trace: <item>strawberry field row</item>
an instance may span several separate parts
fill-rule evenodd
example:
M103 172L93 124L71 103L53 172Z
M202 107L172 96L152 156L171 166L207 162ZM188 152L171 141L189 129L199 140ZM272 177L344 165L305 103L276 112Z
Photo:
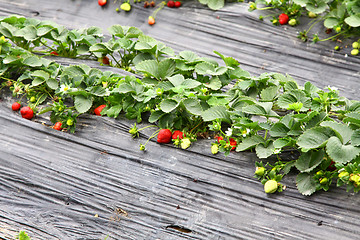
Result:
M1 87L10 89L14 97L20 98L19 103L28 105L20 110L23 118L32 119L34 114L38 115L51 111L51 121L55 124L54 129L74 132L78 115L94 111L96 114L116 118L121 114L140 123L144 119L160 128L160 134L157 130L151 137L157 136L160 143L173 141L176 146L187 148L200 136L214 136L218 139L211 146L212 153L223 152L227 155L234 149L238 152L250 150L255 151L259 159L266 159L273 155L279 158L275 164L257 162L255 175L265 186L265 192L270 193L283 190L280 180L293 168L299 172L296 181L298 189L303 195L309 195L318 190L328 190L333 181L337 181L337 185L347 185L348 190L360 191L360 102L340 97L337 89L329 87L321 90L309 82L301 86L290 76L277 73L266 73L254 77L240 67L237 60L215 52L224 61L224 66L220 66L216 61L201 57L190 51L185 51L175 54L173 50L155 39L145 35L137 28L117 25L110 27L111 39L105 42L99 28L93 27L81 30L69 30L52 22L35 20L17 16L11 16L0 19L0 56L1 60L0 71ZM85 65L75 65L66 67L31 52L83 58L98 59L115 67L119 67L142 76L138 78L132 75L124 76L107 71L103 72ZM287 150L297 151L300 155L296 161L282 160L279 154ZM135 138L141 130L135 125L129 131ZM140 146L141 151L146 149L146 143ZM15 103L14 110L18 110L20 105ZM103 61L109 56L113 62Z

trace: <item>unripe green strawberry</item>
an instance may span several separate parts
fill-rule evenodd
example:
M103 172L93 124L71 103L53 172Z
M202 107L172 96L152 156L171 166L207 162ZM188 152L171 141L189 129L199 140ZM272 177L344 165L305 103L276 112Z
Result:
M275 193L277 191L278 187L278 183L274 180L269 180L265 183L264 188L265 193Z
M182 149L187 149L189 146L190 148L191 142L189 138L183 138L181 141L180 145Z
M353 42L352 45L353 48L355 49L359 48L360 45L359 42Z
M359 49L354 49L351 51L351 55L354 55L355 56L359 54Z
M29 101L32 102L36 102L36 97L34 96L32 96Z
M215 143L216 144L212 144L211 149L212 154L214 154L214 155L218 153L219 151L219 145Z
M125 11L130 11L131 9L131 5L127 2L123 2L125 3L121 4L120 8Z
M335 29L336 32L340 32L341 31L341 27L339 26L338 25Z
M308 12L308 16L311 18L316 18L317 16L318 15L312 12Z
M274 25L278 23L278 21L279 20L275 19L273 20L272 21L272 22Z
M265 168L263 167L256 167L255 175L260 176L260 177L264 175L265 171Z
M341 48L339 46L335 46L334 49L335 50L337 51Z
M296 19L290 19L288 23L289 25L294 26L298 23L297 22Z
M353 182L358 183L360 182L360 176L356 174L351 174L349 180Z
M339 173L338 177L341 178L349 176L349 173L347 171L343 171Z
M320 181L320 184L324 184L328 183L328 178L324 177L326 178L322 178Z
M74 122L72 118L68 118L66 123L68 126L72 126Z
M316 175L323 175L323 171L321 170L317 172Z
M145 145L141 144L140 145L140 149L141 151L145 151Z

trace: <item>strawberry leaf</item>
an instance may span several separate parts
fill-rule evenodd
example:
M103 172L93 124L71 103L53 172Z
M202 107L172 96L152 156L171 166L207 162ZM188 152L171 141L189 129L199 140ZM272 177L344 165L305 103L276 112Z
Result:
M266 158L270 157L273 153L274 151L274 147L273 142L269 142L267 146L263 143L259 143L255 148L256 154L258 158Z
M163 112L168 113L174 110L179 104L177 101L170 99L167 99L163 100L160 104L160 108Z
M265 141L261 136L257 135L253 135L253 136L248 137L243 140L243 141L239 143L236 149L237 152L244 151L254 147L259 144L262 143L266 142Z
M326 152L333 161L339 163L343 163L343 164L351 161L357 157L360 153L360 147L356 147L352 145L346 145L342 144L340 139L337 137L333 136L327 141L326 148Z
M311 195L312 194L316 191L316 183L312 176L308 173L300 173L296 178L296 184L299 192L304 195L307 196Z
M333 121L325 121L320 124L320 125L324 127L328 127L332 129L343 144L345 144L349 142L353 133L353 129L352 131L347 125Z
M304 152L309 150L312 149L320 148L325 146L330 137L334 136L335 134L332 130L326 127L315 127L306 131L301 135L299 137L297 141L297 144Z
M203 119L205 122L212 121L218 119L226 122L229 123L231 122L230 117L230 115L226 107L222 106L214 106L204 111L201 115Z
M303 152L297 161L296 161L295 165L297 169L301 172L309 172L316 168L323 160L325 154L323 149L318 150L320 151L311 151L304 153Z
M80 113L84 113L86 112L92 107L93 99L92 97L86 97L82 95L76 95L75 98L74 105L76 110Z

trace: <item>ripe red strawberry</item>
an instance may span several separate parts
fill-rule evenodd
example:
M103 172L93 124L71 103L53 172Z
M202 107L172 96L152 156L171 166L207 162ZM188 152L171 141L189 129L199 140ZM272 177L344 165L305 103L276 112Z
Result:
M172 135L172 139L177 139L179 137L180 140L183 139L184 135L185 136L182 131L176 130Z
M96 109L95 107L94 113L99 116L101 116L101 114L102 110L107 106L105 105L102 105L98 106Z
M237 145L236 139L235 141L233 138L230 138L230 145L233 146L231 150L235 150L235 149Z
M161 129L158 134L157 138L157 142L160 143L169 143L171 140L172 136L172 132L168 129Z
M149 26L150 25L154 25L155 23L155 18L151 16L149 16L148 21Z
M182 7L181 6L181 2L180 1L176 1L174 5L176 8Z
M107 0L98 0L98 4L101 6L104 6L107 2Z
M175 7L175 2L173 0L169 0L167 3L167 6L171 8Z
M17 111L21 108L21 104L18 102L16 102L12 104L12 109L13 111Z
M29 119L29 120L33 118L34 114L32 109L30 107L26 106L26 107L21 108L20 112L23 118L28 119Z
M282 25L287 24L289 20L289 18L287 14L286 14L283 13L279 15L279 23Z
M149 7L155 7L156 5L154 1L151 1L149 5L151 6Z
M62 126L61 128L62 124L61 122L56 122L53 127L53 129L60 131L62 130Z
M110 64L109 59L107 56L103 56L105 57L102 57L102 63L106 65L109 65Z
M217 137L217 139L218 142L219 144L222 139L223 141L223 138L224 137L221 136Z
M144 4L144 8L148 8L150 5L148 1L145 1Z
M52 51L51 53L50 51L50 55L54 55L59 56L59 55L56 51Z

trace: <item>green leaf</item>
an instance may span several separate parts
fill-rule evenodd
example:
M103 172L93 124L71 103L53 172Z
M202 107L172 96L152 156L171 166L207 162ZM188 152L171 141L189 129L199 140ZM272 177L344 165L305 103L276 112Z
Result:
M275 112L271 110L273 103L271 102L258 102L258 103L251 105L250 105L243 107L242 111L248 114L251 114L261 116L265 116L269 117L274 116L272 117L278 116Z
M351 137L351 145L359 147L357 146L360 146L360 129L357 129L357 131L356 129Z
M278 98L277 102L276 102L279 107L284 109L288 109L290 104L298 103L302 103L304 105L303 106L300 111L303 112L304 112L308 111L311 105L311 102L310 98L306 97L305 93L303 91L299 90L292 90L285 93Z
M288 146L294 141L290 138L279 138L277 139L273 142L274 148L279 149L280 149L286 146Z
M158 68L159 76L161 79L165 79L169 77L174 73L176 66L175 61L171 59L165 59L160 62Z
M45 79L37 77L35 77L32 82L32 86L36 86L40 85L45 82Z
M58 87L58 81L55 79L51 78L47 80L46 83L50 89L56 90Z
M224 7L224 0L199 0L200 3L206 5L211 9L214 10L218 10Z
M346 123L349 123L355 125L357 129L358 128L360 127L360 113L358 112L352 112L345 114L346 117L342 120Z
M21 60L23 59L16 57L18 56L10 55L8 56L7 56L3 59L3 63L6 64L16 64L21 63Z
M266 147L264 143L262 143L258 144L255 148L256 154L258 158L266 158L270 157L273 153L274 151L274 147L273 142L270 142Z
M104 54L104 55L112 52L106 44L102 43L97 43L93 45L89 48L90 53L91 52L98 52Z
M243 140L243 141L239 143L236 149L237 152L244 151L254 147L259 144L262 143L266 142L265 141L261 136L257 135L253 135L253 136L248 137Z
M42 70L38 70L34 71L31 75L34 77L40 78L45 81L49 79L50 75L50 74Z
M307 10L316 14L319 14L324 12L328 7L328 6L325 2L321 1L316 1L316 3L310 2L307 3L306 8Z
M270 129L269 134L273 137L283 137L287 136L287 134L290 130L285 124L281 122L276 122Z
M353 133L353 129L352 131L347 125L333 121L325 121L321 123L320 126L327 127L331 128L339 138L342 142L344 144L348 143L350 140Z
M300 173L296 178L296 184L299 192L304 195L307 196L311 195L312 194L316 191L316 183L312 176L308 173Z
M106 89L101 86L93 86L95 87L91 87L87 89L90 93L96 96L102 97L104 96L108 96L109 94L106 90Z
M42 66L42 62L38 57L34 56L29 56L31 57L26 58L23 60L23 64L31 67L38 67Z
M183 103L185 107L191 114L197 115L200 116L203 110L198 99L194 98L188 98L183 101Z
M183 51L179 53L179 56L184 59L187 63L196 63L201 60L199 58L194 52L190 51Z
M301 135L300 136L297 141L297 145L305 151L312 149L320 148L325 146L330 137L334 136L335 133L330 129L326 127L315 127L306 131Z
M213 77L212 79L211 77L209 84L205 84L206 87L211 89L214 90L218 90L222 87L222 83L218 77Z
M31 240L29 236L27 235L25 231L20 231L19 236L18 234L18 239L21 240Z
M180 86L185 80L184 76L181 74L177 74L173 76L168 78L168 79L172 84L175 87Z
M174 100L168 99L163 100L160 104L160 108L163 112L168 113L172 111L177 107L179 103Z
M86 97L82 95L77 95L75 96L74 105L76 110L80 113L84 113L86 112L92 107L93 99L92 97Z
M310 82L306 82L304 85L304 89L305 93L309 96L314 96L319 90L319 88L318 88Z
M326 152L331 159L335 162L344 164L351 161L356 158L359 154L360 152L360 148L350 145L346 145L342 144L339 138L334 136L327 141L326 148Z
M164 111L159 110L157 111L152 112L148 120L151 123L153 123L160 119L162 116L166 114L167 113L162 112Z
M117 118L120 113L122 109L122 105L118 104L119 105L115 105L111 107L106 111L106 115L109 117Z
M160 75L158 71L158 64L156 60L146 60L141 62L136 65L136 69L137 71L145 73L157 79L160 79Z
M294 0L294 3L301 6L301 7L305 7L309 0Z
M354 27L359 27L360 25L360 13L358 13L358 14L350 16L344 19L346 20L344 20L349 26Z
M297 161L296 161L295 165L297 169L301 172L309 172L316 168L323 160L323 159L325 155L323 148L318 151L311 151L304 153L303 152Z
M220 75L224 74L227 70L227 68L225 67L217 67L211 63L207 62L202 62L197 64L196 63L195 69L196 73L202 75Z
M262 101L272 101L277 97L279 88L278 86L271 86L266 88L261 91L260 96Z
M212 121L218 119L224 121L231 124L230 115L226 107L222 106L213 106L203 112L201 115L204 121L207 122Z
M324 22L324 26L327 28L331 28L330 29L334 27L339 24L339 20L337 18L333 17L328 17L330 18L326 18Z
M14 36L21 37L23 37L25 40L30 41L36 40L38 38L37 33L37 28L36 30L35 26L30 25L23 28L22 28L15 32Z

